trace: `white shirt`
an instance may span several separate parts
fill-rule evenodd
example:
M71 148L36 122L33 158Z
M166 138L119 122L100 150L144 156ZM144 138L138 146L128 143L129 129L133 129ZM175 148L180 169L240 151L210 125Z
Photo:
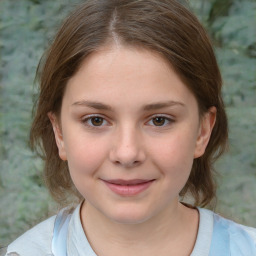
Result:
M54 216L37 225L25 233L8 246L7 253L18 253L16 254L11 254L9 255L30 256L48 256L53 255L51 250L54 226L56 216ZM91 247L84 232L80 218L80 206L79 204L72 214L71 217L68 228L67 237L67 256L97 256ZM214 216L217 216L214 212L205 209L198 208L200 214L199 228L196 242L191 256L205 256L209 255L212 239L214 224ZM234 225L238 226L248 233L255 243L255 249L256 247L256 229L247 227L234 223ZM256 256L254 255L245 255L248 256ZM233 222L228 221L232 224Z

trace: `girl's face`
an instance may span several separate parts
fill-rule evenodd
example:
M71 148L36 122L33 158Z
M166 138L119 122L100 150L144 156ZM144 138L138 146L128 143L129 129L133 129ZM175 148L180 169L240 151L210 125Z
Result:
M80 69L68 82L63 100L60 121L52 114L49 115L53 125L60 156L63 160L67 160L73 182L82 196L86 199L87 205L109 219L121 223L140 223L171 209L178 206L178 196L189 176L194 158L202 155L208 142L215 118L215 112L213 108L200 121L197 100L170 66L161 56L148 50L114 46L102 49L92 54L85 60Z

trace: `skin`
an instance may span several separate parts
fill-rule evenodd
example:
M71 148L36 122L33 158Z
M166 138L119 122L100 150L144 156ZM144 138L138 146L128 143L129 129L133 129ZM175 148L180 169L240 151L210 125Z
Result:
M194 96L174 71L168 62L159 55L147 50L113 45L103 48L86 58L78 72L68 81L63 100L60 119L50 112L49 117L52 122L60 157L64 161L68 161L71 177L78 190L86 200L81 209L81 219L84 230L92 247L98 255L189 255L193 249L198 229L198 210L187 208L179 202L179 193L185 185L190 173L194 158L200 157L205 151L215 121L216 109L212 107L203 117L199 117L198 105ZM105 182L114 179L130 180L139 179L152 181L146 189L135 195L119 195L112 191Z

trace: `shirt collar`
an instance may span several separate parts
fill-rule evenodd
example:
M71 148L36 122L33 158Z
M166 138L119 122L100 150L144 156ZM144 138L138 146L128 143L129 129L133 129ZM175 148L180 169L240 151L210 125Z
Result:
M212 238L213 228L214 223L213 212L206 209L198 208L197 208L199 212L199 225L197 237L195 245L193 250L190 256L202 256L209 255Z
M69 226L67 242L67 256L77 256L81 255L90 256L97 256L91 247L83 229L80 217L80 211L82 204L81 202L76 208L72 214ZM211 244L213 229L213 212L202 208L198 208L199 214L199 227L196 242L193 250L190 256L204 256L209 254Z
M67 244L67 255L70 256L78 256L82 255L89 256L97 256L91 247L84 232L81 221L80 216L80 211L82 203L80 203L76 208L73 213L70 221L68 233Z

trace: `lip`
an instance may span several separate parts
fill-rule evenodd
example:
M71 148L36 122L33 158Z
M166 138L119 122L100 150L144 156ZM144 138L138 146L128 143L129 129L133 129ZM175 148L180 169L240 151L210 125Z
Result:
M139 194L148 189L155 180L151 180L137 179L129 180L115 179L113 180L103 180L103 181L110 190L115 193L122 196L134 196Z

